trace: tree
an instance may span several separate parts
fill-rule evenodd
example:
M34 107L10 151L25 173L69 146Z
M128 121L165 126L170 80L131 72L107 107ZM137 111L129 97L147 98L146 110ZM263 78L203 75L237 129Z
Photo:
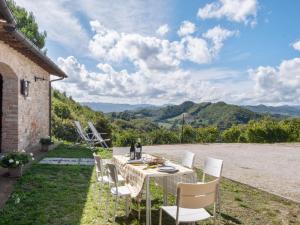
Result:
M45 45L45 42L47 35L46 31L41 31L40 33L38 25L32 12L28 12L25 8L15 5L17 4L12 0L8 0L7 3L15 18L17 23L17 28L30 40L40 49L42 49L46 54L46 49L43 49Z

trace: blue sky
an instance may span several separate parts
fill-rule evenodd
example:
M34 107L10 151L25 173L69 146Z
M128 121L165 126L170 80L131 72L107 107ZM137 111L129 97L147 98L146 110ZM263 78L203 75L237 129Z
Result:
M154 104L179 103L186 100L200 101L224 101L236 104L262 104L275 105L289 104L300 105L300 31L297 27L300 20L300 1L258 0L231 0L187 1L175 0L155 1L147 0L143 1L135 0L126 1L116 0L112 1L90 0L39 0L35 1L23 0L16 0L16 3L26 8L34 13L41 29L48 31L47 48L49 57L68 73L70 79L56 84L56 88L65 91L79 101L126 103L150 103Z

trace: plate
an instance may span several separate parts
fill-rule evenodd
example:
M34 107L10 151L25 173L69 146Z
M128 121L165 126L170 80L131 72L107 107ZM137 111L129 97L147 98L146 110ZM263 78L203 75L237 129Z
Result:
M169 173L176 172L179 170L172 166L161 166L163 167L159 167L158 171L161 172L165 172Z
M142 164L145 162L141 159L137 160L128 160L127 163L130 164Z

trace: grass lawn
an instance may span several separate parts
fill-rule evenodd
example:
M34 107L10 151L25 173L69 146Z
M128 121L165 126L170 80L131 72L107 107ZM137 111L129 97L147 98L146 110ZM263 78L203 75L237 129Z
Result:
M54 151L49 151L46 157L53 157L72 158L93 158L93 152L88 149L85 146L81 145L65 144L61 144L63 145L59 145ZM95 152L98 154L99 154L104 158L111 158L112 156L112 151L108 151L107 149L101 148L97 148Z
M48 224L57 225L77 225L110 224L112 211L113 203L111 200L106 205L106 195L107 187L102 191L101 198L95 182L95 173L94 168L89 166L59 165L46 165L34 164L23 176L18 182L12 195L4 208L0 212L0 225L44 225ZM222 212L217 224L235 224L280 225L284 224L289 225L296 224L300 225L300 204L273 195L227 179L223 179L221 184L222 196ZM61 145L56 149L48 153L47 157L92 157L91 152L87 149L78 146L74 147L70 145ZM141 222L137 220L137 213L135 203L129 218L125 217L124 204L121 202L116 224L143 224L145 220L145 203L142 204ZM162 190L152 185L151 189L153 195L152 224L158 225L158 209L162 202ZM164 214L164 225L174 224L173 220ZM111 153L101 149L98 153L106 157L110 157ZM169 203L174 203L174 197L170 196ZM199 224L211 224L210 220ZM201 176L201 170L198 175Z

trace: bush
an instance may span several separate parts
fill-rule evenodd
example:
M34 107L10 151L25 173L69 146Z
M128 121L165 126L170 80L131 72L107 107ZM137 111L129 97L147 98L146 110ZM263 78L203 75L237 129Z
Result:
M267 143L282 142L286 142L288 139L288 135L287 131L280 126L278 122L270 120L271 119L265 119L257 122L255 121L250 121L248 125L247 124L246 134L248 142L259 143Z
M190 125L185 125L184 124L183 129L181 136L181 139L182 143L194 143L196 142L197 132L195 128L194 128Z
M139 137L140 139L142 134L134 130L126 130L128 131L123 131L114 133L113 138L113 142L115 146L130 146L133 142L135 143Z
M196 131L196 141L199 143L210 143L217 142L220 136L220 133L217 127L207 127L203 128L197 128Z
M52 120L52 133L56 138L60 140L64 140L74 142L78 139L78 135L75 128L73 123L69 120L62 120L56 117L53 117Z
M59 117L63 119L71 119L71 112L67 105L64 104L60 102L56 101L54 101L53 106L53 110L55 114Z
M287 132L288 136L288 141L293 142L299 142L300 140L300 119L298 118L296 119L285 120L280 122L280 126Z
M179 133L175 131L171 131L164 128L160 128L162 129L156 130L150 133L151 144L171 144L180 143L180 139L178 134Z
M240 127L236 126L232 126L232 127L224 131L221 136L222 136L222 140L223 142L232 143L240 142L240 141L244 142L244 139L241 140L241 135L242 131L241 131Z
M4 168L16 168L22 165L24 165L28 163L30 159L30 156L28 154L24 153L14 152L15 153L10 153L3 156L0 160L0 166L2 166Z

